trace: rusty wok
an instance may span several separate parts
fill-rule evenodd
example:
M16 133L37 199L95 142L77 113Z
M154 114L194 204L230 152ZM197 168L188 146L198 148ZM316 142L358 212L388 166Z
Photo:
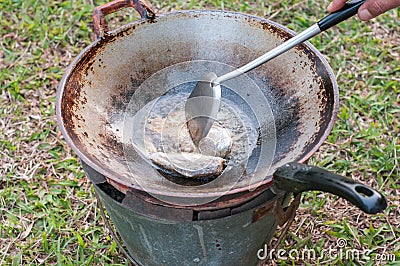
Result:
M57 97L57 118L64 137L82 161L85 169L105 202L107 210L117 216L115 209L122 208L124 202L114 197L115 202L109 204L109 199L98 186L105 182L126 199L136 194L145 199L146 207L151 213L149 205L191 212L188 216L163 216L155 211L149 215L143 210L128 205L147 219L136 232L147 229L148 218L165 220L182 221L210 220L223 217L225 225L229 216L233 216L232 208L243 205L267 193L268 209L259 202L242 209L251 212L251 222L238 225L239 230L266 217L273 208L269 201L279 194L279 207L289 194L310 190L328 191L345 198L368 213L377 213L387 206L383 196L371 188L321 169L302 164L320 147L332 129L338 106L338 90L334 75L326 60L308 41L250 72L244 77L226 84L225 95L233 106L249 116L258 133L255 146L243 164L228 167L220 177L198 184L179 184L151 164L132 144L132 134L139 126L132 117L148 103L155 100L180 84L196 81L206 73L212 71L219 75L245 64L291 37L294 33L281 25L261 18L239 13L216 11L185 11L156 16L149 6L141 1L115 1L94 10L94 25L99 38L83 50L68 68L60 85ZM108 31L105 15L127 6L134 7L143 18L112 31ZM148 253L139 253L136 259L152 257L144 260L144 264L156 263L153 255L156 248L140 247L140 243L132 244L130 239L123 237L131 254L147 248ZM269 240L277 224L267 219L269 228L254 246L244 242L245 247L253 246L250 251L237 256L245 257ZM218 255L204 260L205 264L215 259L218 265L222 261L236 263L242 261L231 254L229 258ZM228 209L232 211L212 217L199 215L200 211L223 210ZM115 219L120 234L129 225ZM207 243L201 242L199 248L202 257ZM199 225L193 225L199 234ZM279 223L285 222L287 218L281 218ZM169 264L160 259L157 263ZM151 226L148 231L158 230ZM261 207L254 212L255 206Z

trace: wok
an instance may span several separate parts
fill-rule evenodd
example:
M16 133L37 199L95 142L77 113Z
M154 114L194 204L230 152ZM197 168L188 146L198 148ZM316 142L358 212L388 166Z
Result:
M166 14L155 17L149 6L143 2L128 2L118 0L97 9L94 14L94 25L99 38L83 50L68 68L57 92L57 118L64 137L83 162L102 175L122 192L132 189L145 191L158 199L182 206L202 205L239 194L251 197L275 184L285 191L294 192L315 189L332 192L346 198L367 212L374 213L386 208L386 202L382 195L370 188L319 169L294 163L303 163L322 145L332 128L338 108L338 89L332 70L322 55L307 41L266 64L252 71L248 75L226 84L229 93L225 95L236 108L253 119L259 133L256 147L250 153L245 163L230 168L216 179L196 185L177 184L169 179L145 158L132 144L132 134L138 126L133 118L143 106L155 100L177 86L197 81L205 73L212 71L220 75L248 62L293 36L294 32L274 22L250 15L221 11L185 11ZM134 6L143 18L110 32L104 19L107 14L126 6ZM276 181L272 181L274 172Z

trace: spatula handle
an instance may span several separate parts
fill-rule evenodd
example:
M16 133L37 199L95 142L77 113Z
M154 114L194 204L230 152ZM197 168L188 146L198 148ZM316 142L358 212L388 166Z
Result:
M235 70L225 74L219 77L213 81L215 84L219 84L228 80L234 78L243 74L278 56L283 53L301 43L307 40L337 24L349 18L357 13L358 9L366 0L351 0L345 4L345 5L342 9L327 16L307 29L285 42L263 55L259 57L245 65Z
M356 14L357 14L359 7L367 1L365 0L354 0L347 2L343 7L343 8L335 12L334 12L322 19L317 23L322 32L323 31L324 31L351 17Z

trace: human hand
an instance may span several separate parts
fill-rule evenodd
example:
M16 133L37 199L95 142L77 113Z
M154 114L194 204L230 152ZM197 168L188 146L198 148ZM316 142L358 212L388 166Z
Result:
M384 13L389 10L400 6L400 0L368 0L359 8L358 13L358 15L360 19L366 21L371 19L379 15ZM334 0L329 4L328 9L328 11L332 13L338 10L343 7L347 0Z

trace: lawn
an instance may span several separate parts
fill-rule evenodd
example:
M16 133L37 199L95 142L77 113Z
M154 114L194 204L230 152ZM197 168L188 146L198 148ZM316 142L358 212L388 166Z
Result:
M66 68L83 48L94 40L91 15L94 7L106 3L101 1L78 0L74 1L12 0L0 0L0 7L0 177L0 265L127 265L128 263L107 231L97 208L93 188L85 176L76 155L66 144L56 123L55 108L56 90ZM310 41L325 55L336 75L340 91L340 109L333 130L324 144L309 162L362 182L380 190L387 198L389 206L384 212L376 215L366 215L345 201L321 192L304 193L296 218L278 248L299 251L313 248L317 254L316 258L294 259L288 257L267 261L266 265L309 264L367 265L400 263L400 182L399 177L400 131L400 9L396 9L366 23L354 17ZM221 9L242 12L270 19L299 32L325 15L329 1L243 1L239 0L165 1L151 1L158 13L189 9ZM340 246L344 249L363 251L367 256L356 258L345 256L326 256L325 249ZM109 16L111 26L116 27L138 18L131 9Z

